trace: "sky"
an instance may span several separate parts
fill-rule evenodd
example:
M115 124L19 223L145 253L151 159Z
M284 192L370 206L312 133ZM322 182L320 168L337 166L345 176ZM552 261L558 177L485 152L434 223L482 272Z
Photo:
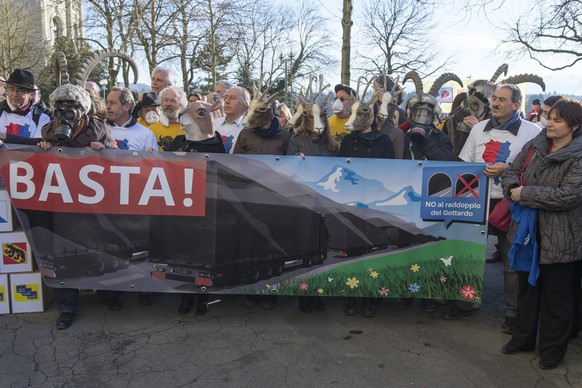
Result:
M501 64L508 63L509 69L507 76L511 76L526 73L532 73L543 77L546 84L546 92L556 91L560 93L582 95L582 65L556 72L545 69L529 58L511 59L497 47L506 34L501 28L525 10L530 10L532 1L506 0L499 9L488 8L487 13L474 9L470 17L459 12L452 4L440 6L436 11L437 28L434 32L444 58L451 56L451 61L444 67L443 72L453 72L463 79L489 79ZM341 40L341 30L342 0L312 0L321 6L322 13L329 19L333 34ZM354 0L352 39L352 57L362 37L357 25L362 23L361 11L363 0ZM331 84L340 82L340 70L339 66L330 72ZM541 87L531 84L528 88L528 93L541 93ZM460 1L456 0L457 6Z

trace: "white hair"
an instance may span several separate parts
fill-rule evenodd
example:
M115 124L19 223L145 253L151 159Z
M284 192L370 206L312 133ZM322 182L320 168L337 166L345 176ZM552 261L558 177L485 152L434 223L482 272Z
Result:
M160 91L159 96L159 100L160 104L162 104L165 93L169 91L169 90L173 90L176 94L179 102L181 106L181 109L184 109L187 105L188 107L188 102L186 93L180 88L172 86L168 86L166 87Z
M170 84L168 85L173 85L174 81L173 73L172 73L170 69L167 68L160 65L158 65L151 71L152 77L155 73L159 72L163 72L167 74L167 82Z
M60 86L52 92L49 98L51 106L54 108L56 107L56 103L62 101L72 101L76 102L80 104L85 113L89 112L91 108L91 99L89 94L86 90L79 86L71 84L67 84Z

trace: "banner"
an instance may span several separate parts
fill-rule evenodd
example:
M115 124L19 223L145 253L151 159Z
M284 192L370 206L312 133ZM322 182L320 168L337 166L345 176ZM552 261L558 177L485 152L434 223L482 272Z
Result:
M46 151L33 147L0 151L0 172L47 286L60 287L165 292L195 292L251 294L440 298L479 301L482 291L486 236L488 182L483 173L484 165L474 163L345 158L174 153L144 153L124 151L94 151L87 149L53 149Z

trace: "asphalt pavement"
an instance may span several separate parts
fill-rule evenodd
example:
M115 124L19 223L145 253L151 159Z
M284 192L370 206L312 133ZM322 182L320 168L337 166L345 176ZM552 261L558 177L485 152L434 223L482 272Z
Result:
M59 313L55 302L43 313L0 315L0 387L348 387L582 387L582 338L572 339L566 358L557 369L546 371L538 367L539 356L534 351L505 356L499 349L511 338L499 330L503 319L502 288L502 264L486 264L483 301L480 309L471 316L454 321L443 320L441 316L450 306L439 304L437 312L429 314L422 311L417 301L407 310L398 309L396 300L383 300L375 318L349 317L343 314L341 298L326 298L327 311L307 314L298 310L297 298L281 297L274 310L244 309L242 296L215 295L209 312L203 315L177 313L180 297L174 294L157 294L153 306L140 306L136 294L127 293L122 296L123 310L110 312L92 291L81 293L80 313L71 328L62 331L56 330L54 323Z

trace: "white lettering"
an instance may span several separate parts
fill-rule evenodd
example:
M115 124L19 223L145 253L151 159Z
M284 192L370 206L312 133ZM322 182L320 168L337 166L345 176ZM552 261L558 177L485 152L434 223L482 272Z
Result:
M143 192L141 197L139 201L139 205L148 205L150 197L163 197L167 206L175 206L175 204L168 181L163 168L159 167L154 167L151 172L149 176ZM154 185L158 180L162 188L158 189L154 189Z
M61 168L59 164L49 163L47 167L45 178L41 192L39 197L39 201L47 201L48 195L51 193L60 194L64 203L73 203L72 198ZM53 176L56 180L56 186L52 186Z
M34 175L34 171L32 167L29 163L20 161L16 162L10 162L10 195L12 199L17 199L26 200L32 198L35 193L35 186L32 180ZM18 184L21 184L25 186L25 191L18 191ZM25 175L19 175L19 171L24 171Z
M96 193L92 197L79 194L79 203L90 204L94 204L98 203L103 200L105 192L102 185L95 181L90 178L89 175L91 172L102 174L104 170L103 166L93 165L87 165L82 167L79 173L80 177L80 181L87 187L91 189Z
M122 166L111 166L110 171L112 173L116 173L120 174L120 205L129 205L129 176L132 174L140 174L140 167Z

